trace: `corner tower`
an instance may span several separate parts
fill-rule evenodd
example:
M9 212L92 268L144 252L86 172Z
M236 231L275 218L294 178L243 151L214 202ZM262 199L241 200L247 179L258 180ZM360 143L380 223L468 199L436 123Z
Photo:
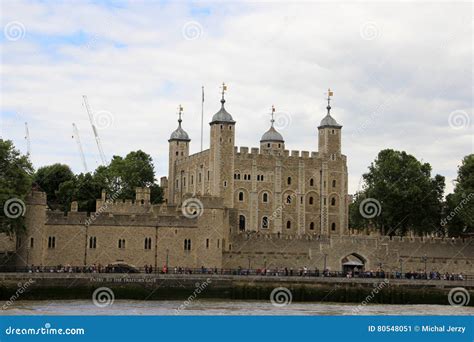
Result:
M177 193L183 193L180 190L182 186L180 178L177 174L176 165L176 161L189 156L189 146L190 140L188 135L181 126L182 120L182 115L183 109L180 104L178 111L178 127L171 135L169 140L169 161L168 190L168 204L176 204L177 200L175 197Z
M342 125L338 124L336 120L331 116L330 111L331 110L330 101L331 96L333 96L333 92L328 88L328 97L327 99L328 103L327 108L327 112L326 116L322 119L320 124L318 127L318 131L319 135L318 140L318 151L321 156L333 157L337 156L341 154L341 133Z
M221 108L212 118L210 125L210 152L209 156L210 176L210 191L212 196L218 196L223 198L223 204L228 207L233 207L234 171L234 156L235 134L235 122L230 114L226 110L224 106L225 102L225 94L227 87L223 82L222 89Z

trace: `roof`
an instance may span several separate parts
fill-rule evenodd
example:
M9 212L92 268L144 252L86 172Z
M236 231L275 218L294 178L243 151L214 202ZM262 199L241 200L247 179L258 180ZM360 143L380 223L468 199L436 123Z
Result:
M284 140L282 136L272 125L268 131L264 133L260 141L261 142L284 142Z
M186 141L190 141L190 139L188 135L181 126L181 122L179 122L179 124L178 128L174 131L172 133L170 137L169 141L173 140Z
M221 101L221 106L220 110L212 117L211 125L213 123L235 123L235 122L232 117L226 110L224 106L225 101L223 98Z

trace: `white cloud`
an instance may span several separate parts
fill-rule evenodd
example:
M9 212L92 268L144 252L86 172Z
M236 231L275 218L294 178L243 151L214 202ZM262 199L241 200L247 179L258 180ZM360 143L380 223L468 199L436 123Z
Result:
M291 116L291 126L281 130L289 150L317 150L317 126L325 111L324 91L329 87L334 88L333 114L343 126L343 151L348 157L351 193L357 190L359 177L382 148L403 149L432 164L434 173L446 175L448 192L462 156L473 153L472 126L457 130L450 128L448 120L451 111L462 110L472 117L472 49L472 20L470 4L412 3L353 4L341 3L210 3L210 15L192 15L195 4L177 3L173 4L137 3L115 8L84 3L70 4L18 2L2 3L2 26L13 20L22 22L26 29L26 37L18 41L2 40L2 137L11 139L24 151L24 121L29 121L35 167L54 162L65 162L72 165L75 171L82 171L77 147L71 137L71 122L78 124L89 165L97 164L97 152L80 95L87 94L93 111L106 110L114 115L114 124L100 132L106 155L125 154L131 150L142 149L153 156L158 177L167 173L167 139L176 126L176 109L179 103L185 107L184 126L193 140L191 149L194 153L199 149L201 84L206 86L205 121L205 146L208 142L208 121L219 106L219 85L223 81L229 84L227 107L236 120L237 145L258 147L260 137L267 129L271 104ZM182 27L192 20L202 26L202 36L192 41L183 36Z

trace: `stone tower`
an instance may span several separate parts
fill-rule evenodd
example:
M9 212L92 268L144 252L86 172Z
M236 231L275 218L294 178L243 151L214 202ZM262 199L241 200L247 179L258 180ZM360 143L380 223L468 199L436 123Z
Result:
M224 94L227 88L223 83L222 90L221 108L212 118L210 125L210 134L209 175L204 175L211 180L210 189L211 195L218 196L223 198L223 205L231 208L233 207L234 171L234 156L235 134L235 122L230 114L226 110L224 106L225 102Z
M342 234L347 227L346 217L347 205L347 168L345 158L341 153L341 132L342 126L331 116L330 109L331 111L330 100L333 92L328 89L328 98L327 113L318 127L318 150L322 163L320 173L321 234Z
M181 126L182 120L181 116L182 116L183 109L180 104L179 109L178 127L171 135L169 140L169 159L168 196L167 196L169 204L173 204L180 203L180 197L182 196L183 182L182 176L176 174L176 161L189 156L189 146L190 140L188 135Z

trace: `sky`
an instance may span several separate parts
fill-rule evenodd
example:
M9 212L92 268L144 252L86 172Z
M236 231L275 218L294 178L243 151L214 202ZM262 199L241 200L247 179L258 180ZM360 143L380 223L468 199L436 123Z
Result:
M69 164L77 174L84 171L77 142L73 137L72 122L77 125L89 172L93 171L101 162L81 95L87 96L107 159L140 149L150 154L154 161L157 179L168 174L168 138L177 125L178 106L184 106L183 127L191 137L191 153L200 152L201 86L205 88L204 117L204 150L209 146L209 120L220 107L220 87L223 81L227 84L226 107L236 121L236 146L258 147L261 136L269 128L271 105L276 107L276 127L284 137L287 150L317 151L317 126L326 113L326 95L328 87L334 91L331 114L342 126L342 153L348 156L349 194L361 189L361 177L380 150L387 148L403 150L432 165L433 173L446 176L446 193L452 192L460 160L474 150L474 122L472 106L473 12L471 2L409 2L267 1L251 2L217 1L5 1L0 4L1 93L0 104L0 137L12 141L21 152L26 153L25 121L28 125L31 145L31 159L35 168L57 162Z

